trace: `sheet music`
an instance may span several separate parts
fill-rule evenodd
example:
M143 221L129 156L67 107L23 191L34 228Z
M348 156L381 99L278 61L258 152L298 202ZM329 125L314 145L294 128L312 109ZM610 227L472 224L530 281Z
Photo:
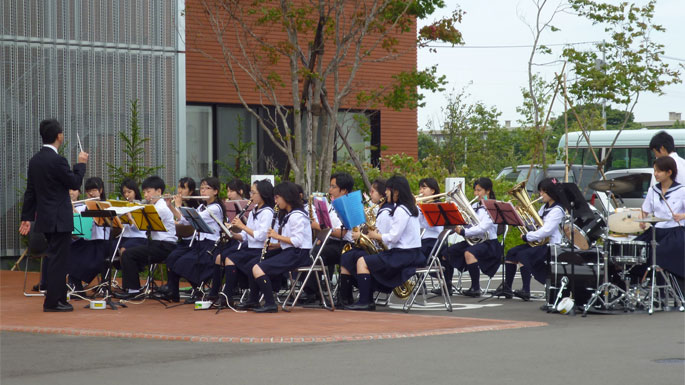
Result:
M110 210L115 212L117 216L120 216L125 215L134 211L140 210L144 208L144 206L143 206L121 207L114 206L106 208L106 210Z

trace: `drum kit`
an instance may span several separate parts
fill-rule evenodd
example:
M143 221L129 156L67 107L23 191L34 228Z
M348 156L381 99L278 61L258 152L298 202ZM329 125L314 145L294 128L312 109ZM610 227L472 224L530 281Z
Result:
M635 239L648 226L669 220L655 217L642 218L641 209L619 208L614 209L607 203L610 199L616 202L615 196L632 191L634 187L632 183L616 179L595 181L588 185L603 199L604 213L587 204L584 200L571 203L570 217L561 224L566 241L565 245L553 247L550 268L551 272L547 295L548 300L547 309L568 312L569 299L560 302L564 289L571 293L576 306L582 307L584 317L588 311L596 312L633 311L642 310L652 314L654 310L672 311L671 300L678 311L685 311L683 295L673 277L656 265L656 242L653 230L651 243ZM574 207L580 214L574 217ZM589 207L591 215L587 213Z

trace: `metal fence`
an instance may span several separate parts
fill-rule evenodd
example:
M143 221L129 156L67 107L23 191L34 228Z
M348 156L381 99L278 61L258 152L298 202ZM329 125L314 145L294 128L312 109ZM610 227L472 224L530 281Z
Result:
M124 156L119 131L130 132L130 100L138 100L139 118L145 136L150 137L145 154L146 166L164 165L160 175L173 183L177 158L176 146L180 107L185 105L183 75L178 69L183 60L182 43L179 37L179 1L153 0L3 0L0 4L0 146L2 150L0 212L0 255L18 255L21 246L17 232L28 160L42 146L37 126L41 120L51 117L61 121L65 130L65 155L71 163L76 159L77 149L76 133L79 133L84 150L91 153L86 176L99 176L109 183L108 164L120 165ZM107 192L112 192L115 187L108 183Z

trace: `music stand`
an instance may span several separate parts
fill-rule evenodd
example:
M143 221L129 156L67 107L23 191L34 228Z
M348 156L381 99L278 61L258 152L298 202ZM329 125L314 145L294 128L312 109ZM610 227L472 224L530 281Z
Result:
M180 207L179 209L184 218L192 225L196 232L212 234L216 233L209 226L201 217L197 210L193 208L185 207ZM194 240L194 237L190 243L189 247L191 247Z
M333 200L332 204L341 221L346 229L352 229L362 224L366 223L366 219L363 205L361 192L357 190L337 198Z
M316 212L317 217L320 221L319 225L323 228L331 228L332 226L328 210L328 208L324 199L313 198L313 205Z
M523 227L525 224L520 215L513 205L509 202L505 202L492 200L484 200L483 203L487 211L492 219L494 224L500 225L501 224L511 226ZM496 296L499 297L503 290L503 286L505 283L505 264L506 262L504 252L502 258L501 275L502 273L502 283L491 293L490 297L485 298L480 300L479 303L492 298Z
M418 204L427 222L431 227L438 226L448 226L465 225L466 223L456 204L453 202L440 202L438 203L424 203Z

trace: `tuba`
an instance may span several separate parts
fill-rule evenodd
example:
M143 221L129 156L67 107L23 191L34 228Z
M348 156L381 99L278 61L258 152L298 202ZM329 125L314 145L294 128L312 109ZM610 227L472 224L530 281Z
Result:
M454 191L449 194L451 199L454 201L465 220L468 226L479 226L480 221L476 213L473 209L471 205L476 198L472 201L469 201L461 188L461 183L459 183ZM484 236L476 236L472 237L466 237L466 242L470 245L474 245L483 242L488 239Z
M535 231L543 226L543 221L535 209L533 205L539 198L532 202L525 188L525 181L518 184L507 193L520 202L520 205L513 205L523 221L524 225L518 227L522 234L526 234L531 231ZM528 244L533 247L540 246L548 243L550 238L546 238L540 241L529 241Z

